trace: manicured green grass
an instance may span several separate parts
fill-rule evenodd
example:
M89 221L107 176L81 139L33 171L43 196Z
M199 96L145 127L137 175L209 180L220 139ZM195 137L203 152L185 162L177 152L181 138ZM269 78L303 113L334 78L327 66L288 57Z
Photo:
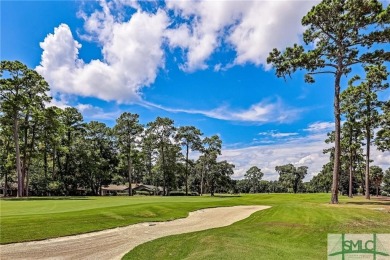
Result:
M190 211L208 207L242 205L269 205L273 208L257 212L248 218L227 227L163 238L138 246L127 255L125 259L289 259L326 259L327 233L390 233L390 202L367 201L362 198L350 199L343 197L340 205L329 205L329 194L261 194L236 197L119 197L86 197L50 198L31 198L26 200L10 199L0 201L1 211L0 223L1 227L0 240L1 244L42 239L89 232L141 222L170 220L187 216ZM381 212L374 208L387 208Z
M167 237L146 243L137 247L126 255L123 259L257 259L327 259L327 233L390 233L390 202L366 201L362 198L356 198L352 199L342 198L340 205L328 205L329 195L323 194L308 195L290 194L276 194L274 195L251 195L238 199L249 204L256 204L271 205L272 208L258 212L246 219L227 227ZM387 208L380 211L374 208Z
M192 211L202 208L222 206L239 205L240 201L233 197L137 197L55 197L20 199L4 199L0 200L1 213L0 220L1 227L0 234L0 244L37 240L62 236L78 234L122 226L141 222L154 221L162 221L185 217Z

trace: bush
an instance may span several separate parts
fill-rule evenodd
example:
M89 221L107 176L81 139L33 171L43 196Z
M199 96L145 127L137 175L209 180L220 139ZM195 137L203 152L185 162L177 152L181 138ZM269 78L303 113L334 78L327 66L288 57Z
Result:
M388 196L389 194L385 191L381 191L381 195L384 196Z
M171 191L170 193L169 191L169 196L185 196L186 195L184 191Z
M134 191L133 193L136 195L150 196L150 193L147 191Z

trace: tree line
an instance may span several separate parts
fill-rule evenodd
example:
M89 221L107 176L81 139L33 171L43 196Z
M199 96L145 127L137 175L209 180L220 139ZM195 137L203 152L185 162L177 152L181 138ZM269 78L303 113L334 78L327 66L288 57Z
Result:
M226 191L230 188L234 165L225 161L219 161L217 157L221 154L222 140L216 135L204 138L201 131L193 126L184 126L176 127L172 119L159 117L143 126L139 121L139 115L125 112L117 118L115 126L111 128L99 121L85 122L81 113L74 107L59 108L45 105L52 99L48 95L49 87L46 81L35 71L16 61L1 61L0 118L0 170L5 189L9 188L9 183L17 183L17 196L21 197L31 195L76 195L79 189L86 189L90 195L99 195L104 184L141 183L162 187L164 196L175 190L183 190L187 196L191 191L201 194L208 192L212 195L217 191ZM196 160L188 157L191 151L197 151L199 156ZM129 195L133 194L131 185L129 185Z
M288 164L274 167L279 176L277 180L263 180L264 173L257 166L253 166L249 169L241 180L234 180L233 188L236 193L329 193L331 190L332 182L333 162L329 162L323 166L321 171L317 174L309 181L303 181L307 173L308 167L302 166L297 167L292 164ZM384 172L383 169L377 166L370 166L370 182L369 190L370 194L381 195L386 196L390 195L390 168ZM365 190L361 184L365 183L364 174L365 166L361 166L359 174L353 175L352 188L352 194L364 194ZM340 178L339 192L344 195L349 195L349 189L350 187L348 171L347 167L343 167ZM348 165L343 163L343 165L348 166Z

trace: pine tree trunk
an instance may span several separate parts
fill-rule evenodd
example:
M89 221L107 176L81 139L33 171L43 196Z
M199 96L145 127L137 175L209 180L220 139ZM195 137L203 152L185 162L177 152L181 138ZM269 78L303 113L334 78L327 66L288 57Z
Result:
M17 197L22 197L23 195L23 185L22 181L23 181L22 177L21 166L20 154L19 141L19 130L18 113L16 109L14 109L13 122L14 127L13 127L15 147L16 159L16 169L18 181L18 184Z
M27 159L28 139L29 121L28 123L29 117L29 111L28 111L25 116L24 127L25 125L24 134L24 141L23 154L22 169L22 173L23 191L23 195L26 196L27 196L27 185L25 184L26 180L27 170Z
M365 197L366 199L370 199L370 186L369 182L370 166L370 130L368 126L366 129L367 136L366 137L367 144L366 142L366 160L365 179L365 184L366 188L365 193Z
M4 193L3 191L4 197L8 197L8 169L5 169L4 182ZM5 158L8 158L8 154L10 150L10 142L8 141L6 141L6 154Z
M168 195L166 193L166 180L165 165L164 149L164 147L162 144L161 154L162 152L162 164L163 180L163 196L164 196Z
M368 86L367 93L366 103L367 111L366 134L366 163L365 180L366 188L365 197L366 199L370 199L370 185L369 181L370 173L370 154L371 134L371 105L370 107L371 102L370 98L371 90Z
M36 124L34 124L32 128L32 136L30 148L28 153L28 157L26 161L26 168L25 172L26 176L26 195L28 198L29 194L29 182L30 178L29 175L29 171L31 163L31 160L35 143L36 135Z
M186 146L186 167L185 174L186 172L185 181L185 193L187 197L188 195L188 164L189 150L188 143Z
M57 156L56 155L56 148L54 145L52 159L53 160L52 167L52 177L56 179L57 179L56 177L56 173L55 168L56 164L55 164Z
M353 182L353 157L352 140L352 136L353 132L352 130L352 126L350 126L350 131L349 148L350 153L349 156L349 197L352 198L353 196L353 186L352 188Z
M48 137L45 137L44 152L44 159L43 157L44 161L44 168L45 184L45 192L47 196L48 186L48 168L47 151L47 143L46 138Z
M6 169L5 173L5 177L4 175L5 181L3 191L4 197L8 197L8 172Z
M129 196L132 196L133 195L132 188L132 168L131 151L131 143L129 148L128 163L128 172L129 188Z
M336 157L334 159L333 176L331 202L333 204L339 204L338 197L339 176L340 164L340 109L340 81L342 73L342 70L339 65L339 69L336 74L335 81L334 105L335 127L335 152L334 156Z
M201 172L201 177L200 190L201 192L200 191L200 196L204 195L203 194L203 189L204 177L205 167L203 164Z

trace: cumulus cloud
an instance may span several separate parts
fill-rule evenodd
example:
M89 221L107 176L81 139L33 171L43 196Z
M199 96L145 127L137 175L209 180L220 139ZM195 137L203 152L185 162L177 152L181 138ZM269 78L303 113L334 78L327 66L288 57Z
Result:
M267 99L252 105L246 109L234 109L228 106L221 106L217 108L208 110L185 109L164 107L160 105L144 102L144 105L158 108L170 112L177 113L200 114L212 118L229 121L245 122L259 124L274 122L282 123L291 122L298 118L303 110L301 109L289 107L283 103L281 99L277 99L274 101Z
M165 12L160 10L153 14L138 10L126 21L117 20L112 14L108 4L102 0L102 11L97 10L88 16L84 14L85 28L91 38L97 40L102 47L103 60L93 60L88 63L83 62L78 56L81 45L74 38L68 25L62 24L55 28L54 33L48 35L40 45L43 50L40 65L35 69L45 77L54 93L64 93L96 97L108 101L114 100L120 103L137 102L141 97L140 92L142 88L151 84L155 81L159 69L164 68L163 33L168 24L168 18Z
M215 71L225 70L234 66L248 63L265 66L266 56L273 47L284 47L298 41L298 37L303 29L300 23L300 19L316 1L168 1L164 4L158 4L151 10L134 0L101 0L97 9L90 13L81 11L78 15L84 20L84 33L79 35L80 40L95 41L101 49L102 58L86 62L80 59L79 52L82 48L80 41L75 40L70 27L62 23L40 43L43 50L40 65L35 69L47 79L52 88L52 95L59 93L96 97L108 101L116 101L120 103L139 102L142 98L142 89L154 83L159 71L164 68L167 45L171 49L180 48L183 52L184 62L178 65L184 70L190 72L208 68L212 55L218 51L233 50L236 54L230 61L222 60L212 61Z
M225 29L235 23L240 17L244 9L251 8L246 2L236 1L167 1L167 8L174 11L177 16L185 21L176 27L168 30L166 34L171 47L178 47L182 49L186 52L186 60L182 68L187 71L192 71L200 69L207 69L206 61L210 56L220 45L222 40L226 35Z
M319 1L167 1L167 8L174 11L175 15L184 21L173 28L168 30L166 34L171 47L178 47L185 51L185 62L182 68L188 71L208 68L207 61L214 52L224 44L229 45L236 53L236 57L228 67L249 63L269 68L266 64L266 58L272 48L283 48L299 41L299 36L303 31L300 21L301 17L306 14L309 9Z

